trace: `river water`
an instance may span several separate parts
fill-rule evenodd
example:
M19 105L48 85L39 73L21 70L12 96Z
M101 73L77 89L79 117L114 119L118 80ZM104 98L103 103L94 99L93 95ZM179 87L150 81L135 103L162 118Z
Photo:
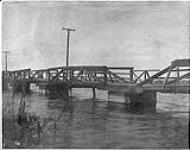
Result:
M146 113L142 114L136 113L132 113L127 110L122 102L124 97L108 97L112 101L108 101L107 91L97 91L97 100L92 100L92 93L91 89L74 89L72 94L73 96L68 103L62 99L49 98L44 95L42 90L40 94L34 87L33 94L26 98L26 112L34 112L41 116L45 116L48 118L48 122L43 132L42 137L37 143L30 143L27 148L188 148L189 128L189 94L164 94L158 93L157 108L157 113ZM58 120L56 128L52 125L54 120ZM11 96L6 93L2 96L7 99Z

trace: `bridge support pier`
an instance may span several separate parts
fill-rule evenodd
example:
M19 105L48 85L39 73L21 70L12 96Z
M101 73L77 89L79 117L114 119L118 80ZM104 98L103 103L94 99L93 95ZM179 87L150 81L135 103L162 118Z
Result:
M21 80L14 80L13 83L14 81L13 85L13 89L16 90L12 92L18 91L23 92L26 94L30 93L31 92L30 89L30 82L24 79L19 79Z
M157 93L154 91L145 91L139 94L135 93L125 93L125 98L126 102L125 103L128 108L132 111L143 112L156 112Z
M61 97L67 99L68 99L69 95L69 88L68 84L62 83L48 83L50 84L46 85L45 92L47 95L50 95L54 97Z

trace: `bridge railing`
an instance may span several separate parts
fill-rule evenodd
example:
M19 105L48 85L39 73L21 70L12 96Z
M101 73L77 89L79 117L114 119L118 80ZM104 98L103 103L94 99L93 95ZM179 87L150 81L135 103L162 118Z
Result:
M147 79L144 80L137 84L137 86L142 86L148 84L156 83L161 85L163 89L167 86L178 86L180 84L187 84L185 85L189 86L190 80L190 59L183 59L181 60L176 60L171 63L171 65L160 71L153 75Z
M132 83L133 81L133 72L134 68L132 67L108 67L107 75L108 81L114 83L112 82L117 82Z
M160 71L159 69L150 69L146 70L134 70L133 73L133 82L135 83L139 83L150 78L152 75Z
M8 75L10 78L17 79L29 79L30 77L30 73L31 69L24 69L20 70L8 71Z
M102 84L113 83L125 83L123 84L131 83L137 86L143 86L149 84L160 84L164 88L168 85L177 84L175 85L184 84L188 84L189 86L190 80L190 59L184 59L180 60L176 60L172 62L170 66L167 67L162 70L155 69L149 70L136 70L132 67L117 67L95 66L80 66L62 67L58 67L38 70L34 70L28 69L9 71L8 74L10 78L17 79L27 79L33 82L65 82L73 84L77 83L86 84L94 84L98 83Z
M56 82L59 81L73 83L104 83L104 84L112 82L132 82L133 80L133 67L115 67L97 66L73 66L69 67L62 67L50 68L42 70L32 70L31 73L31 78L35 81L52 81ZM117 71L119 70L120 72Z
M72 83L87 82L85 83L92 82L97 82L106 83L107 81L107 76L106 71L107 73L107 67L103 66L76 66L78 67L72 66L74 67L62 67L50 68L42 70L38 70L32 71L32 73L31 77L32 77L34 81L39 81L58 82L63 82Z

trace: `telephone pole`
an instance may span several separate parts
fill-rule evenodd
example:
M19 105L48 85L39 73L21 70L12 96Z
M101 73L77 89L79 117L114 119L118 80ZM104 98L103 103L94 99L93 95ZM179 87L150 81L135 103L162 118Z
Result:
M189 4L188 7L188 49L190 52L190 3L187 4Z
M69 67L69 43L70 33L71 31L75 31L75 29L68 28L62 27L64 28L62 29L67 31L67 45L66 49L67 47L66 52L66 67Z
M11 52L9 51L2 51L5 55L5 72L6 70L5 74L7 77L7 63L8 59L7 58L7 54Z

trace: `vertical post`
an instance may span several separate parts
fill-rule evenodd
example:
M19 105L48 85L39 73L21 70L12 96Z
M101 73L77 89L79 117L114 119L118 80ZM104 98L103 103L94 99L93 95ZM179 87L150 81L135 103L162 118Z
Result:
M190 16L188 16L189 20L188 18L188 49L190 52ZM190 6L189 4L188 15L190 14Z
M93 95L93 99L96 99L96 92L94 86L92 89Z
M66 56L66 67L69 67L69 41L70 35L70 31L75 31L75 29L68 28L62 27L64 28L62 29L67 31L67 43Z
M104 83L107 84L107 68L105 66L104 73Z
M63 82L65 78L65 70L63 68Z
M131 68L130 71L130 82L133 82L133 68Z
M70 81L73 82L74 76L74 70L71 69L70 72Z
M68 30L67 35L67 44L66 57L66 67L70 66L69 65L69 40L70 34L70 30Z
M26 71L23 71L23 77L25 80L26 76Z
M94 81L96 81L96 71L94 74Z
M5 56L6 68L6 77L7 75L7 53L6 51Z
M18 75L18 79L21 79L21 72L19 70Z
M8 66L7 68L7 62L8 58L7 60L7 54L10 52L8 51L2 51L5 55L5 69L6 73L5 71L5 76L7 76L8 68L7 70Z
M50 80L50 72L51 71L47 70L47 75L48 83Z
M179 76L180 78L179 68L177 68L177 86L179 83Z
M28 79L30 79L30 77L31 71L28 71L27 74L26 74Z
M175 95L177 93L177 89L179 84L179 79L180 75L179 71L179 67L176 68L177 70L176 69L177 73L177 82L175 84Z
M146 80L146 69L144 72L144 80Z

